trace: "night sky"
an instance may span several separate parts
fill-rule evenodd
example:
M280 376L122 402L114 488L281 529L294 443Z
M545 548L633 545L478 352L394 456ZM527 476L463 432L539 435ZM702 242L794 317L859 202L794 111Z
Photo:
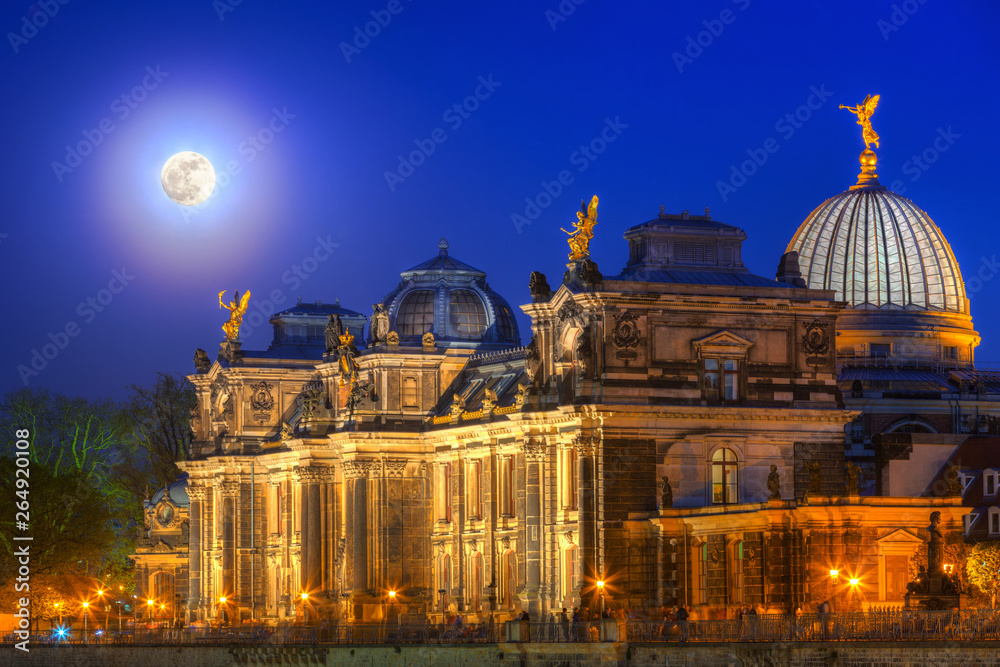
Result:
M271 328L252 315L274 293L283 298L279 310L302 300L333 302L364 312L397 284L399 272L436 254L439 238L447 237L454 257L488 272L490 284L515 306L528 302L528 274L540 269L555 287L566 265L565 233L582 198L601 198L592 255L606 276L619 272L628 257L623 230L654 217L658 210L703 212L747 231L743 260L754 273L771 277L793 232L814 207L855 183L862 141L854 116L836 107L881 94L872 124L881 137L879 179L924 208L945 233L962 267L982 343L978 360L1000 360L1000 325L994 259L1000 252L996 213L999 5L994 2L780 2L714 0L695 3L582 1L488 3L381 0L293 3L252 0L109 2L8 0L0 11L4 141L8 158L0 165L0 270L3 320L0 392L25 385L17 366L31 367L32 354L52 341L63 346L26 385L91 396L124 397L130 383L151 383L157 371L190 373L196 346L216 356L226 314L217 308L219 290L252 290L244 349L265 349ZM160 169L171 154L191 150L209 157L222 180L209 202L193 210L169 200L160 184ZM720 184L770 140L779 147L737 188L720 193ZM528 319L519 317L523 342L531 336Z

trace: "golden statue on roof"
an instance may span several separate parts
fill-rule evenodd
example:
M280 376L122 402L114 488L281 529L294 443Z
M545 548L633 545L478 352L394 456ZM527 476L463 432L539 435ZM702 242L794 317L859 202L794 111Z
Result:
M593 229L596 224L598 200L596 195L592 197L588 208L585 200L581 200L581 211L576 213L578 220L573 223L573 232L560 228L571 237L568 240L571 251L569 255L570 260L577 261L589 258L589 242L593 237Z
M857 116L857 124L862 126L863 134L863 139L866 145L866 149L870 149L870 144L874 143L877 148L879 145L879 136L873 129L871 125L870 118L874 112L879 100L880 96L876 95L873 96L869 94L862 103L855 107L851 107L844 105L840 105L839 109L846 109Z
M247 309L249 299L251 294L249 290L245 292L241 300L240 293L236 290L234 300L227 305L222 299L225 289L218 294L220 308L224 308L230 311L230 315L229 319L222 327L227 339L231 341L238 340L239 332L243 317Z

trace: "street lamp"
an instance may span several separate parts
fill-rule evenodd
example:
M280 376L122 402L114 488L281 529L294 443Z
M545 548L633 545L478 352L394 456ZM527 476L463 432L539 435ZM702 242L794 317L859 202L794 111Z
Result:
M600 598L600 615L602 619L604 615L604 589L605 583L602 579L597 581L597 586L599 590Z
M85 601L82 604L84 612L84 629L85 643L89 643L89 640L87 626L87 615L88 617L87 611L89 606L89 602Z
M119 619L119 631L122 632L122 610L121 606L123 601L119 599L115 602L118 606L118 611L117 611Z
M153 619L153 614L155 606L154 600L148 599L147 601L148 619L151 622Z
M104 628L105 632L108 628L109 622L109 613L108 609L104 603L104 598L103 600L104 593L104 589L100 589L96 592L102 605L105 606L106 616L105 624Z
M394 604L396 596L396 592L394 590L390 590L388 594L390 601L389 617L391 617L394 610ZM398 616L397 619L398 622Z
M307 592L301 592L300 597L302 603L303 623L308 625L308 606L307 606L309 595Z
M852 587L856 587L859 583L859 579L857 578L853 578L849 579L849 582Z
M60 608L61 602L55 602L54 605L55 606L59 616L59 624L61 627L62 623L62 612Z

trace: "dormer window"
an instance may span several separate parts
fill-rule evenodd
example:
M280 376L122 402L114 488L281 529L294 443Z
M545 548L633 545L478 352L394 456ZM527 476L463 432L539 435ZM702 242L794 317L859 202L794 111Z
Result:
M969 537L972 529L978 520L979 514L975 513L971 513L963 516L964 537Z
M988 469L983 472L983 492L984 496L992 497L997 495L1000 484L1000 471Z
M1000 536L1000 508L995 506L989 508L988 515L988 534L992 537Z

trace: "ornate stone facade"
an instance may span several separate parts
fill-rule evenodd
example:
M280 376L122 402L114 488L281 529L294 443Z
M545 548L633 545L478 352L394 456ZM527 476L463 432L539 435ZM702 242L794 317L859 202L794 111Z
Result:
M662 215L628 231L633 255L622 274L581 282L573 269L554 292L536 274L530 303L521 307L532 320L532 345L521 349L504 301L485 287L485 274L449 257L446 251L404 274L404 283L386 299L391 330L400 330L399 345L375 345L356 354L357 375L372 385L364 400L353 403L339 363L318 344L311 360L247 351L238 365L220 362L190 377L199 394L199 423L193 459L180 463L191 489L188 617L374 621L385 617L389 590L396 591L395 612L432 616L460 610L467 618L511 615L525 608L535 618L569 605L596 608L596 580L606 580L607 603L653 614L666 604L689 603L702 615L724 614L747 602L772 611L831 600L851 608L894 601L896 556L913 552L931 509L941 512L943 530L953 530L960 510L955 499L866 499L847 496L843 432L859 413L846 409L836 373L834 329L842 306L830 291L811 290L749 274L739 261L742 231L704 216ZM863 596L830 579L830 569L849 571L865 582ZM781 474L781 499L771 500L767 482L772 464ZM448 301L423 298L429 271ZM672 507L660 508L663 477L670 479ZM434 323L435 345L423 345L423 322Z

